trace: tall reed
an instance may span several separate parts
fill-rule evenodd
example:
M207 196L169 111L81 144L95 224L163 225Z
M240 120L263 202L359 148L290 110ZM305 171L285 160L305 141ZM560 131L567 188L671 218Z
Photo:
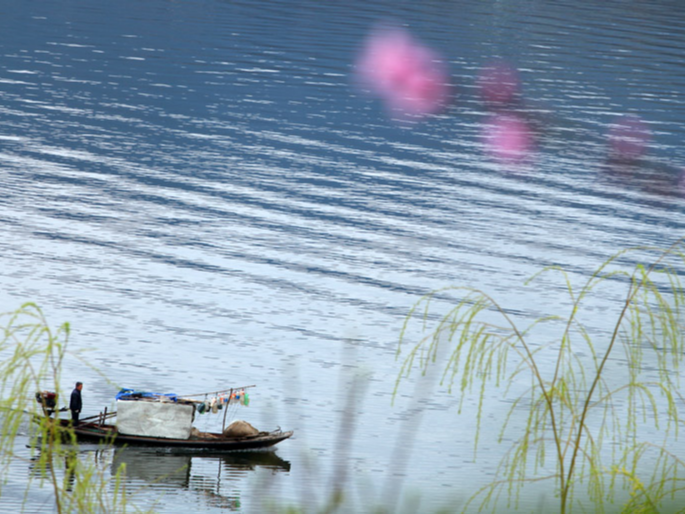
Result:
M570 307L567 315L545 315L519 328L516 316L484 291L466 287L449 287L429 294L414 304L402 328L397 356L408 347L395 388L395 392L414 369L424 373L432 366L443 366L441 385L461 394L459 412L465 395L475 394L478 400L475 450L478 446L488 384L507 386L503 394L523 388L524 392L514 395L508 414L502 420L499 443L507 437L514 441L504 452L496 478L473 495L465 508L496 509L501 500L517 508L524 488L545 480L553 483L561 514L591 503L593 511L601 511L622 492L627 497L626 512L655 512L661 506L684 497L682 480L683 460L669 449L679 432L683 399L679 392L680 368L684 349L682 308L685 298L679 276L685 271L684 239L680 240L667 249L637 248L622 251L605 261L577 290L570 275L558 267L549 267L532 277L528 283L537 283L543 273L557 272L562 278ZM583 307L605 287L623 292L607 331L596 330L583 323ZM447 312L434 316L434 300L455 297L459 297ZM437 348L448 344L448 357L439 362ZM557 332L552 341L541 341L540 333Z

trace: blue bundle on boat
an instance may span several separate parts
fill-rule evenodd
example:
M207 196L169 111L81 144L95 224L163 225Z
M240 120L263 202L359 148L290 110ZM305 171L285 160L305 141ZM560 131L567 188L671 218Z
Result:
M149 399L164 398L176 402L178 399L177 395L172 393L157 393L153 392L137 391L133 389L122 388L116 395L116 400L130 400Z

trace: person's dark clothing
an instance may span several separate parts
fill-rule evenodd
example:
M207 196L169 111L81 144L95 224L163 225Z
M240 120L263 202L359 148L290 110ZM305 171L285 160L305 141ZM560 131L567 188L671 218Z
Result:
M74 389L71 394L70 404L70 408L72 416L73 425L77 425L79 421L79 415L82 408L82 404L81 391L78 389Z

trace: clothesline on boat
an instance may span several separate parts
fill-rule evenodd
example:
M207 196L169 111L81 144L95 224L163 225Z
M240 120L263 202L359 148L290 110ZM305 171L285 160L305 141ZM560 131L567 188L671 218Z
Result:
M249 386L234 387L217 391L208 392L189 395L178 395L179 399L180 398L205 397L211 395L217 395L221 393L225 393L235 391L256 387L256 385L247 385Z
M245 406L249 406L250 401L249 396L245 391L245 389L256 386L252 385L238 388L233 388L194 395L189 395L178 397L183 401L195 403L198 414L210 413L208 412L216 413L225 407L228 408L229 405L238 404ZM203 396L202 401L191 397Z
M199 414L210 413L208 412L216 413L220 410L231 405L240 404L244 406L249 406L250 401L249 396L244 389L230 389L223 392L218 392L210 398L208 393L203 400L182 398L180 401L194 403Z

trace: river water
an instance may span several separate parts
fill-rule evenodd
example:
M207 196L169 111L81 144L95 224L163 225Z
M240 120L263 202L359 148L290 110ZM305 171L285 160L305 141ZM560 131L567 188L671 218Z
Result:
M163 512L260 512L265 489L286 502L316 504L342 475L358 511L404 492L422 505L406 503L405 512L428 512L446 504L460 505L472 490L489 480L502 453L489 420L479 436L484 447L474 462L474 399L457 415L457 398L442 387L404 382L394 405L391 397L401 362L394 358L405 315L421 295L448 285L483 288L523 319L565 311L564 282L548 280L539 287L524 286L524 280L547 265L563 266L579 282L616 251L636 245L667 246L683 235L685 200L681 187L685 110L685 4L678 1L503 0L434 2L318 2L193 0L21 2L2 1L0 9L0 304L6 312L29 300L40 304L51 323L71 322L71 357L64 363L61 386L68 392L76 380L84 381L84 417L111 406L118 387L190 394L252 384L251 403L237 414L261 429L293 429L296 435L265 460L245 463L234 457L102 453L101 458L129 463L131 487L150 486L139 495ZM421 120L394 121L379 99L362 92L354 75L357 56L373 26L391 20L441 56L453 86L453 100L445 111ZM484 150L483 126L490 114L477 89L480 73L496 60L517 70L522 90L518 113L535 122L537 140L525 169L510 169ZM610 131L628 116L639 120L645 139L640 158L626 169L608 163ZM6 511L19 509L30 466L16 465L0 500ZM585 320L602 335L620 298L617 292L593 304ZM500 389L489 394L485 417L495 422L505 403ZM25 510L50 509L45 491L33 488ZM177 462L189 472L159 480L154 471L176 469ZM216 428L217 418L199 418L200 429ZM401 458L395 452L398 439L409 434ZM442 299L435 304L437 314L450 304Z

